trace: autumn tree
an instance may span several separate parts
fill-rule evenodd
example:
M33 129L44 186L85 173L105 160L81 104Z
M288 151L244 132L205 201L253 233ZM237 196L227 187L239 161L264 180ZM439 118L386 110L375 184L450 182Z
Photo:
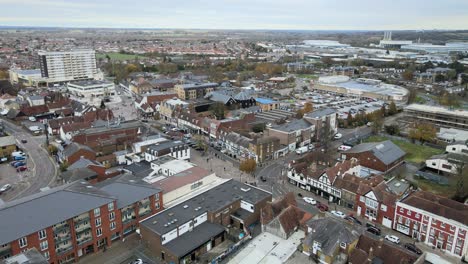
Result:
M304 109L303 107L304 113L308 113L313 111L313 106L311 102L308 102L304 104Z
M396 105L394 101L391 101L390 105L389 106L388 114L390 115L394 115L394 114L398 113L398 111Z
M431 124L427 123L418 123L414 128L409 131L409 136L413 141L418 140L423 144L425 142L429 142L433 141L436 137L437 130L435 126Z
M407 81L409 81L413 80L414 76L414 71L409 69L405 70L402 74L403 79Z
M244 172L247 173L251 174L256 171L255 170L257 165L255 159L249 158L251 159L246 159L240 163L239 169Z
M462 164L457 166L457 170L455 186L455 193L453 197L453 199L460 202L464 202L467 197L468 199L468 165Z
M214 116L215 116L217 120L221 120L225 118L226 107L223 103L217 102L212 105L211 105L209 109Z

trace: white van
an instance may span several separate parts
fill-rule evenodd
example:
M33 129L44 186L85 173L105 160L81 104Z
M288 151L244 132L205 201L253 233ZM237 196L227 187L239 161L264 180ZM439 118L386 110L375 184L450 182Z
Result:
M351 149L353 147L346 145L342 145L337 149L340 151L346 151Z
M296 154L300 155L304 153L308 152L309 148L308 150L308 146L304 146L302 147L301 147L297 149L296 150Z

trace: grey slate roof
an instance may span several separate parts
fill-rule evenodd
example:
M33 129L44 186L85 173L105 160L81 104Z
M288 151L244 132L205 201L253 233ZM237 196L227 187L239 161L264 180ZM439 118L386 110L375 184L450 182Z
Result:
M180 141L165 141L163 142L151 145L147 147L147 152L153 151L157 152L168 149L173 148L179 146L184 146L185 144L184 142Z
M130 177L130 175L124 175L106 180L95 185L98 189L116 198L117 200L117 206L119 209L139 201L145 198L156 194L162 191L160 189L155 187L143 181L135 179L134 177Z
M245 148L247 148L249 147L249 143L253 140L251 139L234 132L230 132L225 138L226 141L229 141Z
M79 168L71 170L70 169L65 172L62 173L61 177L67 182L71 182L79 180L86 180L96 178L98 174L94 171L86 167L82 168Z
M89 151L94 152L92 149L87 146L76 143L72 142L74 143L72 143L65 147L62 153L63 156L68 157L72 155L81 149L84 149Z
M231 96L218 92L212 92L208 94L204 97L212 101L216 102L220 102L224 104L227 104L230 100L234 100Z
M3 136L5 137L0 137L0 147L7 146L16 145L16 141L14 136Z
M213 237L225 231L224 227L218 224L204 222L204 223L196 227L195 232L188 232L164 245L169 251L180 258L191 252L195 249L209 241Z
M323 118L321 117L326 116L337 113L335 112L337 111L331 108L324 108L326 109L322 109L314 111L310 113L306 114L306 117L317 119L315 118Z
M79 157L81 158L67 168L69 170L79 169L83 168L87 168L89 164L90 165L101 165L100 163L96 161L92 161L88 159L81 157Z
M388 165L404 156L406 153L391 141L387 139L387 141L367 143L363 143L356 146L349 150L343 153L359 153L363 152L370 151L380 160L385 164Z
M315 241L321 244L321 251L328 256L332 256L334 251L339 247L341 242L349 244L355 242L359 237L359 233L354 230L348 228L340 222L330 217L319 219L311 220L306 224L314 230L309 233L306 237L304 242L312 247L314 241Z
M294 131L306 129L311 127L313 125L303 119L296 119L289 122L279 125L273 126L272 129L279 130L285 132L292 132Z
M1 260L0 259L0 264L49 264L49 261L35 248L31 248L26 251L11 257L7 259Z
M53 225L65 220L72 218L93 209L112 202L114 199L108 195L94 188L88 188L80 183L69 184L6 203L0 206L0 246Z
M271 194L263 190L254 187L231 179L230 180L192 198L186 201L165 210L140 223L157 234L162 235L183 224L209 211L211 212L219 210L232 203L239 200L243 200L251 204L256 204L260 201L272 195ZM177 223L169 226L164 226L169 222L174 221L172 220L177 219ZM195 236L198 233L195 231L191 233ZM194 210L199 207L201 209ZM243 191L242 189L247 190L249 191Z

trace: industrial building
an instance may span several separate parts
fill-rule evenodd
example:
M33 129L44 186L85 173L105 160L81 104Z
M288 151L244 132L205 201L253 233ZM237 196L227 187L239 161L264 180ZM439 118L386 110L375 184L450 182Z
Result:
M347 76L327 76L325 77L320 77L317 82L313 83L312 84L313 89L322 91L331 92L348 96L372 98L388 102L393 101L398 104L398 103L403 104L407 102L409 93L408 90L400 86L390 84L386 84L379 80L362 78L352 79Z

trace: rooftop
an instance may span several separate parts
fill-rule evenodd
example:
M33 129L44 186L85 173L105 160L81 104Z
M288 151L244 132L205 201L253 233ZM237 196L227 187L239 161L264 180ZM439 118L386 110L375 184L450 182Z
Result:
M254 99L257 100L255 101L261 104L270 104L277 103L277 102L271 99L265 98L258 98Z
M459 109L455 110L450 110L446 108L437 106L424 105L420 104L411 104L405 108L405 111L418 111L431 113L441 115L441 114L457 116L468 118L468 111L466 110Z
M318 82L324 85L338 87L346 89L351 92L358 93L370 92L380 94L391 96L394 95L399 95L404 96L408 94L408 90L402 87L395 85L390 84L386 84L379 80L361 78L355 79L351 79L346 76L327 76L319 78Z
M102 80L85 80L83 81L78 81L69 83L68 85L83 86L87 86L104 85L112 85L113 83L108 81Z
M388 165L404 156L406 153L402 150L390 140L379 142L363 143L356 146L349 150L343 153L358 153L370 151L385 164Z
M14 136L3 136L5 137L0 137L0 147L15 145L16 145L16 141Z
M264 199L271 197L270 193L249 185L232 180L229 180L190 199L165 210L140 223L159 235L167 233L176 227L186 223L194 218L203 214L209 211L211 212L219 210L232 203L239 200L243 200L251 204L255 204ZM172 222L173 224L167 225ZM175 223L173 222L177 219Z
M313 125L303 119L295 119L291 121L280 125L273 126L271 129L278 130L285 132L294 132L294 131L307 129L313 127Z

